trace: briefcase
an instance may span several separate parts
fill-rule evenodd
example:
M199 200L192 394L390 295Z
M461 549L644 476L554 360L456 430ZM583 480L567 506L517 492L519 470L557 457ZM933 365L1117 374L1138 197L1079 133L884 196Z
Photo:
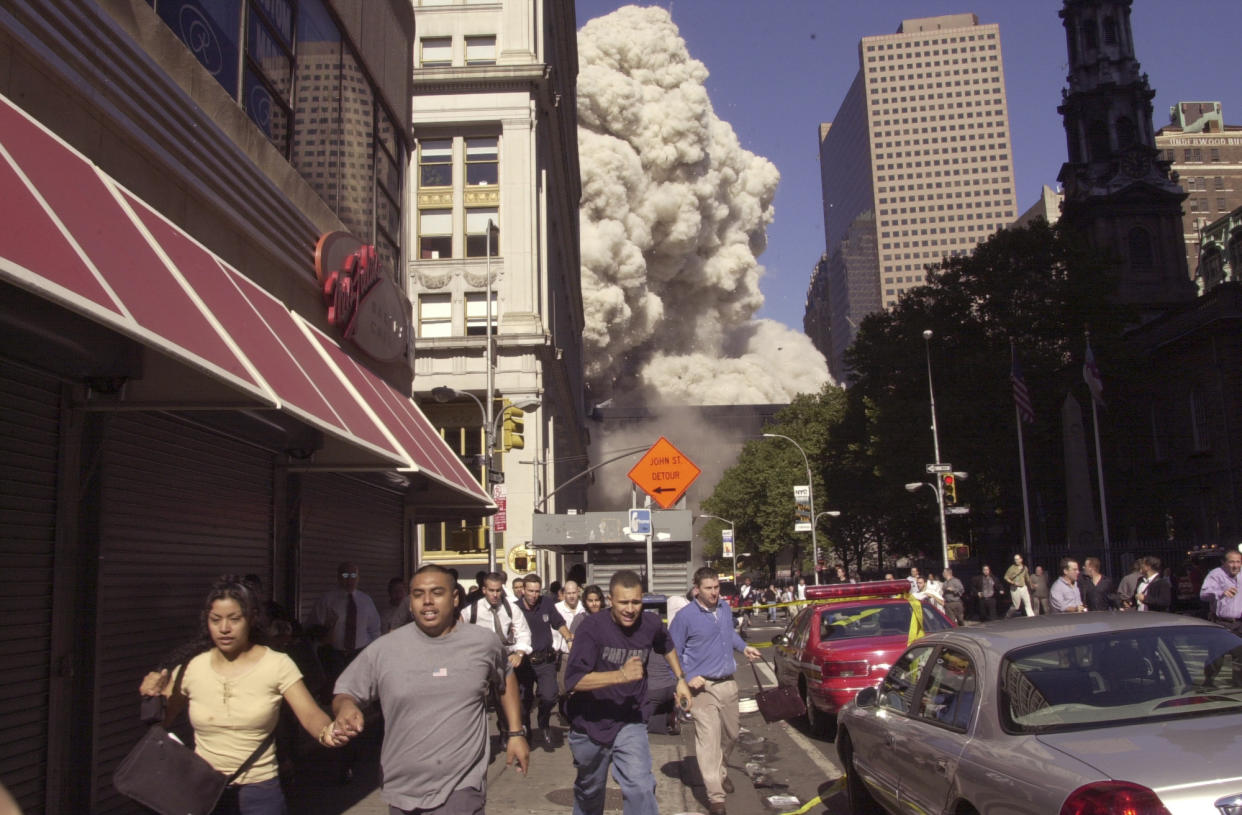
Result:
M757 687L756 702L760 712L766 722L770 723L789 719L804 715L806 711L805 705L795 689L790 687L783 687L778 685L768 689L764 689L755 665L750 663Z

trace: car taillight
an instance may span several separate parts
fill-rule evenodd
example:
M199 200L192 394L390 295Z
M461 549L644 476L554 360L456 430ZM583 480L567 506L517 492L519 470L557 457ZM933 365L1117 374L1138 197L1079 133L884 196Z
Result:
M835 678L864 677L869 674L869 664L865 661L833 661L822 664L822 675L824 679Z
M1073 792L1061 807L1061 815L1171 815L1154 791L1146 787L1127 781L1105 781L1084 785Z

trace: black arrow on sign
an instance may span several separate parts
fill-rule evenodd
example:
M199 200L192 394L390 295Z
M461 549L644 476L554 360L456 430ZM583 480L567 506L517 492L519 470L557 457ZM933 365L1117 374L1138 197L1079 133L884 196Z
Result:
M651 492L659 493L676 491L676 488L657 487Z

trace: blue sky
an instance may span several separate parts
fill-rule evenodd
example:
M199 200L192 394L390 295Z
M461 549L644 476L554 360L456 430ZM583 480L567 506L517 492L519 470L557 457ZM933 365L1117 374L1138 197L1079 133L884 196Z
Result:
M1056 111L1066 74L1066 55L1059 0L992 0L973 4L943 0L873 0L861 3L838 0L665 0L658 4L671 11L692 56L705 64L711 74L707 86L717 115L732 125L744 147L773 161L782 175L766 252L759 259L767 270L761 286L767 302L757 316L775 319L800 331L809 275L824 246L817 150L817 125L831 120L858 69L857 47L860 37L894 32L902 19L975 11L981 22L1000 24L1013 147L1019 212L1034 203L1042 184L1053 186L1065 153L1064 131ZM1135 0L1132 17L1137 54L1155 92L1153 119L1158 128L1167 121L1168 108L1179 100L1221 100L1227 123L1242 124L1242 51L1235 40L1242 11L1238 0L1182 0L1177 3ZM576 0L577 26L626 4L615 0Z

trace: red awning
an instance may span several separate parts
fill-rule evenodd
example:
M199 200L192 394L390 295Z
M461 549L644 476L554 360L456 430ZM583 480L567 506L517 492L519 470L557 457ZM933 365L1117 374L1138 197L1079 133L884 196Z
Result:
M6 225L0 240L0 278L119 332L183 366L175 382L136 382L126 396L151 404L152 409L279 409L323 433L324 445L305 466L316 469L393 470L420 474L466 498L475 509L492 501L432 427L417 405L347 355L339 345L122 187L0 95L0 222ZM194 376L226 386L205 399ZM182 403L192 391L194 404Z

